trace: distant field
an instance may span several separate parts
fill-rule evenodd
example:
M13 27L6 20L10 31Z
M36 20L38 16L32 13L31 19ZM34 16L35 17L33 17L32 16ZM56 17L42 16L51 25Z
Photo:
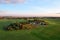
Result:
M3 26L4 27L10 24L11 23L13 23L17 21L18 22L26 22L26 20L20 19L22 20L18 19L9 19L11 20L7 19L0 19L0 40L60 40L60 19L43 19L49 23L50 24L44 27L45 26L38 26L40 27L35 29L29 30L24 30L12 31L7 31L3 30Z

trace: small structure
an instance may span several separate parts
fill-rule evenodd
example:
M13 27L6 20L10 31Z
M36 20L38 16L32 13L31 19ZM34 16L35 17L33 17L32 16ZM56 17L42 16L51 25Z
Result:
M37 24L44 25L48 25L46 24L48 23L43 20L29 20L27 21L31 24Z

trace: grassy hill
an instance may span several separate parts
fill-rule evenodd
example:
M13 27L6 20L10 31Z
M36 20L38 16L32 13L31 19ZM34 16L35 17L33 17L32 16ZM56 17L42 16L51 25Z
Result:
M38 26L40 27L35 29L29 30L23 30L11 31L7 31L3 30L3 26L4 27L9 24L17 21L19 22L26 21L24 20L23 20L15 19L16 20L12 19L8 20L10 19L1 19L0 22L0 40L60 40L60 19L43 19L45 20L50 23L48 24L50 25L44 26Z

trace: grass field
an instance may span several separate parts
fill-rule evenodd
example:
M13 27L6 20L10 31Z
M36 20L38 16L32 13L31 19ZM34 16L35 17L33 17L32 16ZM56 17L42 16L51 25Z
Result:
M25 20L13 19L9 19L11 20L5 19L0 19L0 40L60 40L60 19L45 19L48 23L49 21L49 25L45 26L46 27L42 26L38 26L40 27L35 29L29 30L23 30L11 31L7 31L3 30L3 27L11 23L18 21L19 22L23 22Z

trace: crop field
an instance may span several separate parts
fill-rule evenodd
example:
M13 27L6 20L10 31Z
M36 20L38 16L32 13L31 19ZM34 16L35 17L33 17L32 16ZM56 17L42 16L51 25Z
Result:
M11 23L13 23L17 21L18 22L26 22L26 20L20 19L0 19L0 40L60 40L60 19L42 19L48 22L49 24L47 26L43 26L39 25L39 27L34 29L28 30L18 30L10 31L6 31L2 28L5 27Z

